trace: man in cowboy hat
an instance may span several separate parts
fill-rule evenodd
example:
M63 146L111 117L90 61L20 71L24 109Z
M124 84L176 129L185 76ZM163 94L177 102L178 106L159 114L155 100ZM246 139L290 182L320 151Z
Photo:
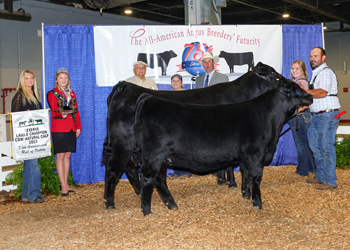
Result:
M206 51L203 55L203 59L198 62L203 65L204 68L206 73L196 78L195 84L195 88L202 88L210 86L215 84L224 82L228 82L229 80L228 76L225 75L216 71L214 67L214 65L218 63L220 57L216 56L213 57L211 53L207 52Z
M145 77L146 71L146 67L148 67L148 66L145 62L141 61L138 61L133 63L133 71L135 75L135 76L129 78L124 81L129 82L130 82L140 86L143 87L150 89L158 90L157 86L154 80L149 78Z

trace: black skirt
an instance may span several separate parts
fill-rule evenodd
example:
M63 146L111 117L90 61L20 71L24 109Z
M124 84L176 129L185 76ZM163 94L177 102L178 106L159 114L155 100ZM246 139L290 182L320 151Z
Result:
M71 132L52 132L52 137L54 153L56 154L59 153L72 152L76 152L76 132L73 132L73 130L69 131Z

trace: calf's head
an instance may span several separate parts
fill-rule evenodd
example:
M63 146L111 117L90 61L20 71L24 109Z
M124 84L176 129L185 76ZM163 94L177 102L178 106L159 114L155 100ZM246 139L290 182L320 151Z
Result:
M308 105L311 105L313 102L313 96L309 94L299 86L299 85L292 81L282 76L279 76L281 77L277 79L277 83L275 87L278 91L282 93L290 99L294 99L296 107Z
M252 72L261 77L272 83L276 84L278 81L282 76L281 74L277 73L275 69L272 67L268 65L258 62L258 64L254 67L252 68Z

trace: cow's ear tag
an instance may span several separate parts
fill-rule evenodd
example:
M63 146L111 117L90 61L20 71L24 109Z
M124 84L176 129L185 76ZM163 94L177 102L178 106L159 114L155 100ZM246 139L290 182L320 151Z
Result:
M298 96L299 96L299 94L296 90L295 95Z

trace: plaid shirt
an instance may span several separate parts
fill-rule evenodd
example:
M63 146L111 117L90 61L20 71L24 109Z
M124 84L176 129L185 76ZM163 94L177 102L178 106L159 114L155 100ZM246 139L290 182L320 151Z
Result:
M311 83L313 83L315 89L322 89L328 92L327 96L323 98L313 98L313 104L309 106L312 113L330 109L338 109L341 107L337 96L328 96L331 94L338 94L338 82L335 73L329 68L325 68L327 67L326 62L316 69L312 71L312 76ZM314 81L315 76L316 80Z

